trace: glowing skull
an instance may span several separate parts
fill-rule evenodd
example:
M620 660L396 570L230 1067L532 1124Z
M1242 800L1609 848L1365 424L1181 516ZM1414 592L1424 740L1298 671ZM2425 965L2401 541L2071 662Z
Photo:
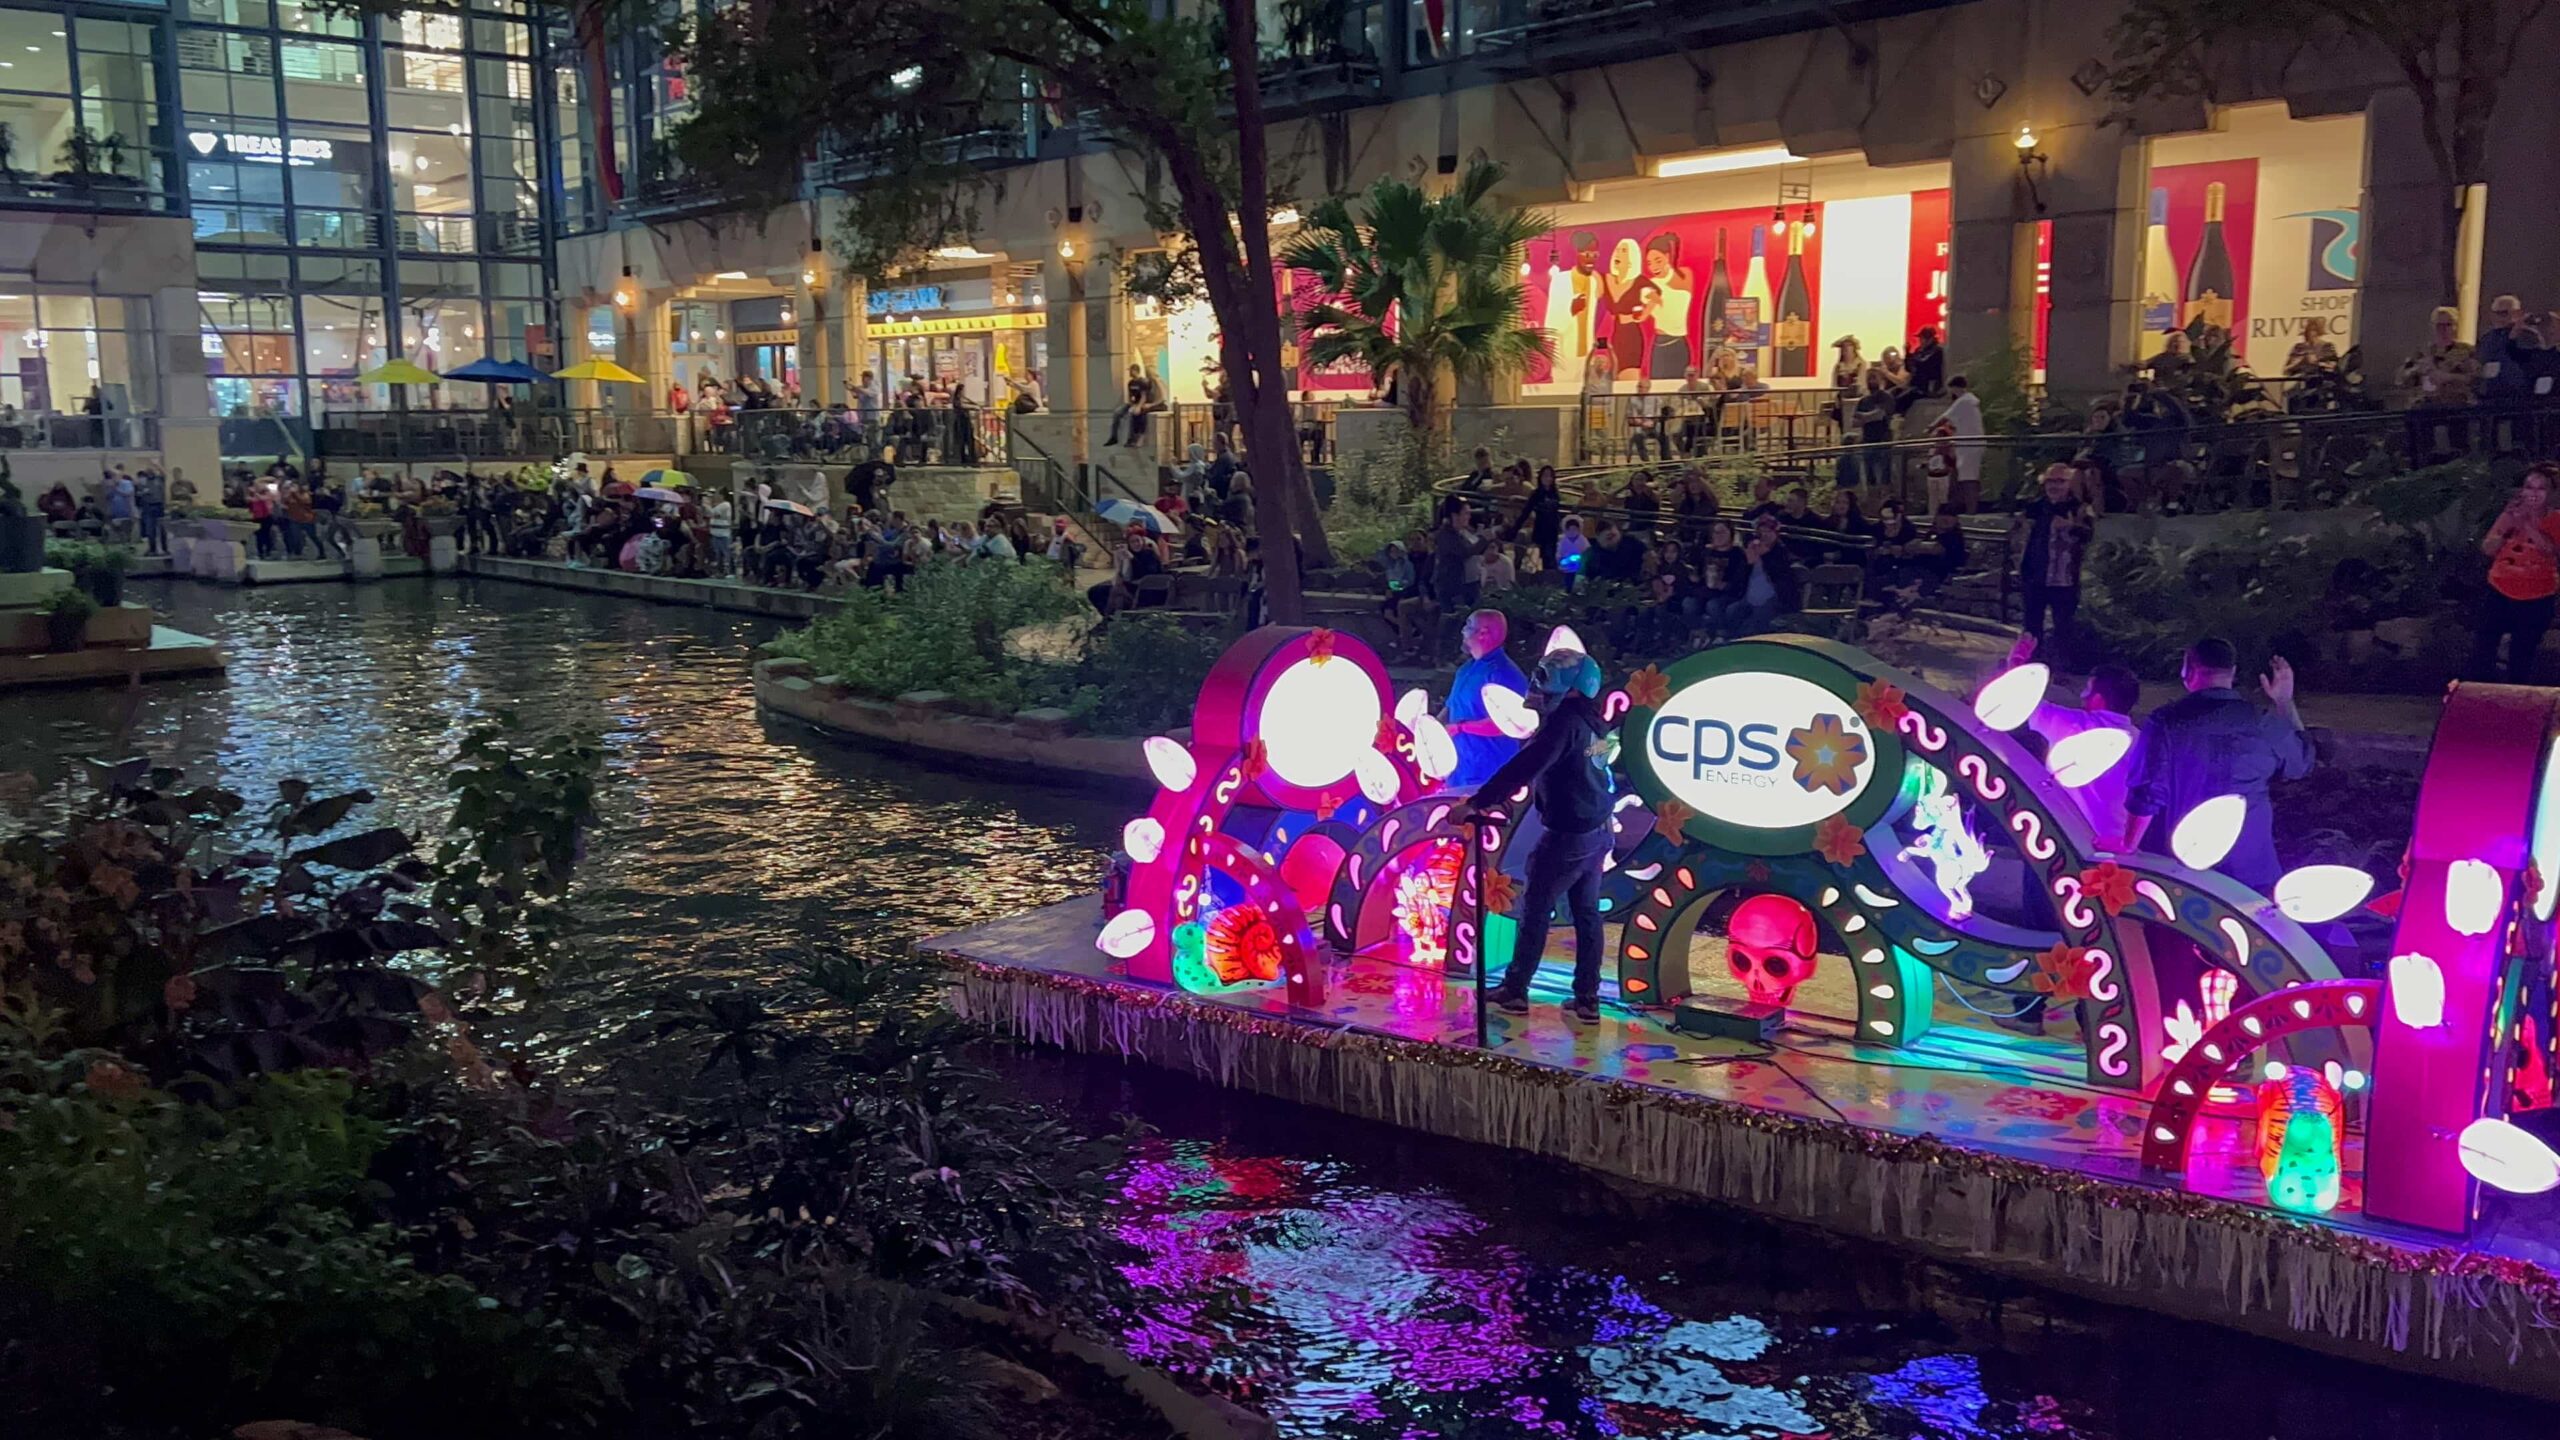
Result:
M1728 964L1733 977L1743 985L1753 1002L1782 1008L1788 1006L1797 987L1812 977L1817 967L1817 929L1811 913L1800 902L1782 895L1760 894L1743 901L1728 923Z

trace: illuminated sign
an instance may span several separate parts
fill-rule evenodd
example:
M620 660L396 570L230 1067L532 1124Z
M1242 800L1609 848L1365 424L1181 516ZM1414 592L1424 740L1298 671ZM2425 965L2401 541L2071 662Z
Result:
M186 138L198 155L210 157L217 148L225 150L232 159L257 163L309 167L334 160L334 148L331 140L316 138L297 138L287 141L278 136L191 131Z
M1816 824L1851 807L1874 777L1878 755L1865 723L1840 695L1805 678L1771 671L1737 671L1704 678L1671 694L1646 723L1644 746L1653 773L1667 790L1702 816L1747 829L1772 830Z
M938 310L946 307L945 288L936 284L911 287L868 291L867 308L873 314Z

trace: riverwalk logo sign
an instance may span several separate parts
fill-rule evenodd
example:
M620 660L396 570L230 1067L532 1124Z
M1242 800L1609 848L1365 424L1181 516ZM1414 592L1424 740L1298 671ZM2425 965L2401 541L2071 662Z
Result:
M1675 799L1688 811L1688 837L1742 853L1777 855L1808 851L1815 827L1839 815L1864 828L1880 816L1896 791L1902 763L1898 738L1875 733L1854 707L1858 674L1825 652L1839 648L1820 641L1780 639L1725 645L1670 666L1659 705L1632 708L1624 725L1637 790L1656 804ZM1894 779L1876 784L1880 771Z

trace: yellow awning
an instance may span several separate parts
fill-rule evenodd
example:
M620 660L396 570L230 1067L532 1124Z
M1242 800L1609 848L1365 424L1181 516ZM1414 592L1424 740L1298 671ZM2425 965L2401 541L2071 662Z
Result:
M645 383L640 376L607 359L591 359L555 373L554 378L564 380L590 380L610 383L639 384Z
M440 383L440 377L418 365L405 359L394 359L356 376L358 383L396 385L429 384Z

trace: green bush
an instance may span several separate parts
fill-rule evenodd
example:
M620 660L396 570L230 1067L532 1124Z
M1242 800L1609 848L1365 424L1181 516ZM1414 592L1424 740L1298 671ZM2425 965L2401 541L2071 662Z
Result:
M1007 652L1007 637L1024 628L1057 622L1083 614L1085 607L1060 570L1045 564L961 563L942 559L928 565L911 578L903 595L865 588L848 593L840 610L772 643L777 653L804 658L855 693L884 700L917 690L936 690L1004 712L1022 705L1025 664Z
M1201 686L1228 642L1223 634L1192 629L1171 618L1137 613L1123 615L1096 629L1073 665L1050 667L1027 687L1035 702L1065 708L1080 728L1092 733L1116 735L1151 734L1188 724Z

